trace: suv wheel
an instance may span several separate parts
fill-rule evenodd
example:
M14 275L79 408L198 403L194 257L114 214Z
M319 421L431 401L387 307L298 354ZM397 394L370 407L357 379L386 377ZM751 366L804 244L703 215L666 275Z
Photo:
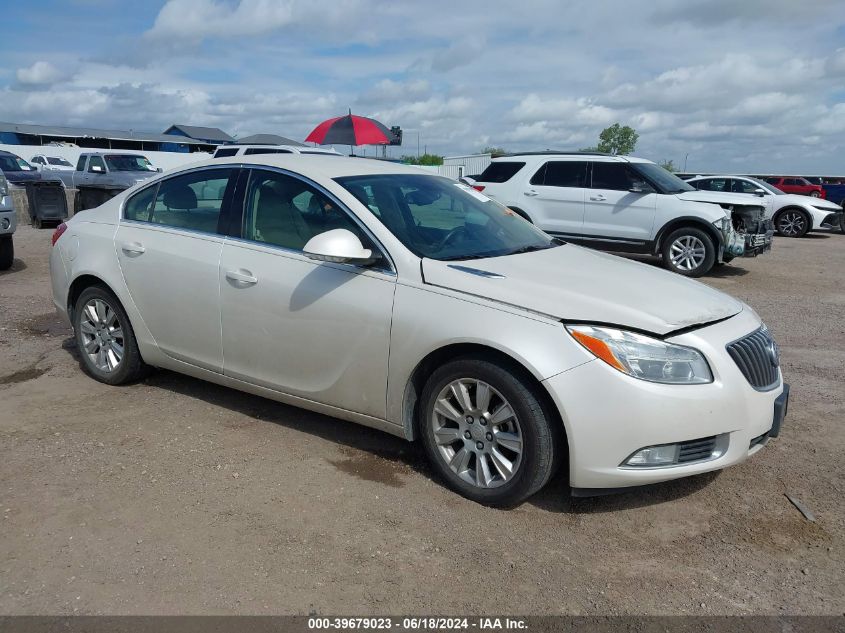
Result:
M716 260L716 249L712 239L704 230L692 227L684 227L674 231L664 239L661 250L663 263L670 270L685 276L698 277L710 271Z
M815 198L819 198L821 194L816 190L814 191L813 191L809 194L810 196Z
M556 436L553 427L554 422L529 386L500 364L486 360L466 358L448 363L434 372L426 384L421 397L419 426L423 444L430 462L450 488L473 501L492 506L511 506L524 500L539 490L552 476L555 465Z
M13 239L11 235L6 235L4 236L0 236L0 270L6 270L12 267L14 259L14 250Z
M98 381L112 385L124 384L141 378L147 372L147 367L142 360L129 319L117 298L103 286L93 286L84 290L77 300L74 308L73 321L75 336L84 369Z
M779 235L786 237L802 237L809 231L810 223L809 219L805 212L795 209L788 209L779 213L775 219L775 226Z

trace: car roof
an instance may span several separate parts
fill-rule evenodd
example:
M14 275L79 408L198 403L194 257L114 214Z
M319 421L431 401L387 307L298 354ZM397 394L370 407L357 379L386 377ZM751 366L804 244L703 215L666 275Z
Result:
M582 159L586 159L603 162L653 163L646 159L625 155L626 156L615 155L606 153L585 151L556 151L548 150L545 151L514 153L498 156L492 159L493 162L507 161L516 158L525 158L538 160L557 157L561 158Z
M179 169L193 169L209 166L218 166L228 164L276 167L307 175L317 175L329 179L348 176L390 174L438 175L418 167L366 158L313 154L255 154L247 156L243 155L210 159L185 165Z

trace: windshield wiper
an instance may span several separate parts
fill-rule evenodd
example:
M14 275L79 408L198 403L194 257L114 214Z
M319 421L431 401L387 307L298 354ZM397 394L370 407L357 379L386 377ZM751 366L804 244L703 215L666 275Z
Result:
M549 249L559 245L555 243L543 246L531 245L525 246L511 251L503 254L505 256L525 253Z
M491 256L492 255L478 254L464 254L460 255L456 255L445 257L441 257L435 258L441 261L449 261L468 260L483 259Z

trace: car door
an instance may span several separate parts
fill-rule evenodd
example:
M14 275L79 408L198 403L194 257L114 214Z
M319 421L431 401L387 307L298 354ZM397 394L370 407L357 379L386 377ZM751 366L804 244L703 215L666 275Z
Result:
M580 235L583 231L584 203L587 168L587 161L573 161L551 160L542 164L529 180L528 187L523 194L531 200L525 203L533 222L547 232L560 235Z
M224 373L228 376L299 397L380 418L385 418L387 373L391 318L396 278L386 259L371 267L313 261L302 252L309 238L328 230L343 228L353 231L369 249L381 248L338 202L320 188L298 176L273 170L252 168L244 194L242 220L235 235L223 245L220 269Z
M228 227L228 209L232 199L237 169L228 166L194 170L162 180L140 191L127 200L115 239L117 255L129 292L144 322L162 351L173 358L216 372L222 372L222 355L219 294L219 261L224 239L222 227Z
M659 194L635 171L629 163L621 162L597 162L591 162L591 184L586 196L583 231L586 236L602 241L605 247L610 248L615 241L622 248L643 246L651 239L657 202Z

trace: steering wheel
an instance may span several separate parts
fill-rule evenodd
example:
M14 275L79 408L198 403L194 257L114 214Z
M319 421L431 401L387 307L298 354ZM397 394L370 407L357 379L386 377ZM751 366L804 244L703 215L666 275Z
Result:
M445 237L436 245L436 252L440 252L453 240L457 237L466 234L470 234L466 226L467 225L461 225L449 231Z

